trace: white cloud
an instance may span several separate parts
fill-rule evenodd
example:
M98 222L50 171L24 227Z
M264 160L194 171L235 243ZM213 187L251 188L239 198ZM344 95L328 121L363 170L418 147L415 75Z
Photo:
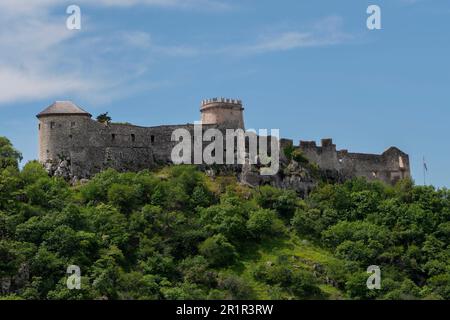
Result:
M17 14L19 13L23 15L32 15L39 14L43 11L45 11L50 7L62 2L57 0L2 0L0 3L0 7L2 14Z
M28 6L20 1L1 0L0 9L0 105L20 101L46 98L54 96L74 98L78 96L84 96L97 100L103 96L111 97L110 91L116 94L122 91L123 83L132 80L145 71L146 56L138 59L127 61L125 50L136 50L137 46L141 46L150 40L148 35L143 33L123 34L116 37L110 36L102 37L94 36L88 32L82 37L80 32L67 30L65 26L65 15L56 18L50 14L50 7L56 1L50 0L37 0L28 2ZM109 56L115 57L114 61L108 61ZM123 43L128 46L116 46Z
M307 31L292 30L288 31L266 34L259 36L255 42L248 44L243 44L231 47L226 47L221 50L239 55L259 54L277 51L285 51L299 48L316 47L334 45L344 42L352 38L350 35L342 31L343 22L341 17L336 16L332 16L323 19L317 22Z
M2 89L0 95L0 103L6 103L16 101L17 99L24 100L41 99L56 94L64 95L73 92L86 92L95 86L95 84L75 76L63 75L64 76L46 74L44 73L36 73L35 70L22 70L15 68L11 68L0 66L0 85Z
M167 85L167 81L163 79L151 83L143 82L143 76L151 71L151 64L161 57L189 57L201 55L234 54L250 55L276 51L283 51L306 47L330 45L345 41L347 35L341 31L341 19L334 17L324 19L307 31L287 30L281 32L261 35L254 43L245 42L241 45L233 46L210 43L206 45L173 44L168 45L154 39L148 32L132 31L101 32L97 30L68 31L65 27L65 15L55 16L51 14L53 7L67 0L0 0L0 105L26 100L43 99L55 96L74 99L80 96L96 101L103 100L145 88L153 88ZM223 9L222 2L215 0L99 0L95 5L110 6L128 6L141 5L162 6L176 8L210 8ZM78 4L88 3L88 0L77 0Z
M343 22L341 17L337 16L330 16L318 21L313 25L309 27L307 31L291 30L263 34L257 37L256 41L246 41L240 44L226 45L220 43L203 46L178 45L174 46L166 45L162 45L154 42L149 34L144 32L122 32L117 40L138 48L147 50L149 52L165 54L165 56L184 57L203 55L229 54L234 55L246 55L261 54L271 52L279 52L302 48L327 46L336 45L352 39L351 35L343 31Z
M74 74L58 74L52 66L55 63L51 60L56 58L55 62L61 62L61 52L57 46L74 36L59 21L55 21L42 6L48 6L53 0L37 0L32 2L12 1L5 0L0 3L0 89L0 103L14 102L18 99L24 100L45 97L49 95L62 93L72 90L79 91L89 85Z
M35 14L41 11L44 11L51 7L59 6L63 6L71 4L102 7L127 7L140 6L157 7L171 9L187 9L206 10L219 11L228 10L232 8L230 4L222 0L94 0L27 0L1 0L0 5L0 9L5 12L27 14Z
M113 91L117 96L120 92L132 90L136 87L157 87L159 83L148 83L140 85L133 83L137 78L148 71L147 65L152 62L152 53L168 56L190 56L198 54L197 48L184 45L175 45L167 46L154 43L149 33L136 31L118 32L100 36L87 32L68 31L65 27L65 11L58 17L52 15L51 10L57 7L63 8L74 1L64 0L0 0L0 104L6 104L11 102L44 98L52 96L64 96L68 93L72 96L87 96L98 101L103 96L111 97ZM127 7L136 6L152 6L170 9L222 10L230 8L223 2L216 0L78 0L74 2L82 6ZM124 84L132 89L124 88Z
M131 46L142 48L149 48L153 45L152 40L150 34L145 32L137 31L135 32L123 32L121 35L122 40L127 44Z
M400 0L401 3L409 5L415 4L419 2L421 2L424 0Z
M212 0L97 0L94 5L112 6L125 7L141 5L168 8L189 9L212 10L219 10L219 11L231 9L231 5L224 1ZM80 0L86 2L86 0Z
M274 51L284 51L297 48L313 46L318 44L316 39L309 33L305 33L292 31L279 34L276 34L268 36L267 35L261 36L259 40L253 44L249 45L245 45L239 46L234 48L238 54L253 54L269 52Z

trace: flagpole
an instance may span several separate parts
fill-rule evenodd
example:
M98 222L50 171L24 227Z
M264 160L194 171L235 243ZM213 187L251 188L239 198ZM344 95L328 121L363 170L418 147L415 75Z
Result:
M425 157L423 157L423 172L424 182L424 186L426 186L426 168L427 168L426 166Z

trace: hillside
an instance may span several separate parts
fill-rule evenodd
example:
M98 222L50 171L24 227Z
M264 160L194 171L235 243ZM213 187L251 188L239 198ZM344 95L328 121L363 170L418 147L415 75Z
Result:
M394 187L358 179L339 184L322 183L304 200L293 191L268 186L252 188L239 184L234 177L224 176L209 177L192 166L172 166L153 171L119 173L113 170L105 170L86 183L72 186L60 178L50 177L38 162L30 162L20 171L17 164L20 155L5 138L0 138L0 299L450 299L450 191L418 186L405 179ZM379 265L382 271L382 285L380 290L368 290L366 268L371 265ZM80 266L82 279L81 290L68 290L66 269L71 265Z

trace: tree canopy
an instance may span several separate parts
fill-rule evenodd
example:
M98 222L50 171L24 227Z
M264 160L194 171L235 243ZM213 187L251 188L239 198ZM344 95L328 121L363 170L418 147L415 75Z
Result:
M342 184L323 183L303 200L293 192L266 186L254 189L238 184L232 177L217 177L213 180L193 166L172 166L153 171L119 173L111 169L98 174L85 184L72 186L59 177L49 177L39 162L29 162L20 171L17 164L21 157L6 138L0 139L0 298L5 299L332 299L450 299L450 190L414 185L413 181L401 181L395 187L355 179ZM378 265L382 271L381 290L369 290L366 286L368 265ZM80 290L70 290L66 285L69 265L79 265L82 277Z

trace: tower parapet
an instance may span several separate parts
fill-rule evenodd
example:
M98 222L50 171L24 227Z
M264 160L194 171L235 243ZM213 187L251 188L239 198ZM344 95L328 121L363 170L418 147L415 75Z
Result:
M211 99L207 99L202 101L200 110L201 112L201 120L203 124L214 124L222 126L230 129L245 128L244 123L243 114L244 108L241 100L236 99L222 98L213 98Z

